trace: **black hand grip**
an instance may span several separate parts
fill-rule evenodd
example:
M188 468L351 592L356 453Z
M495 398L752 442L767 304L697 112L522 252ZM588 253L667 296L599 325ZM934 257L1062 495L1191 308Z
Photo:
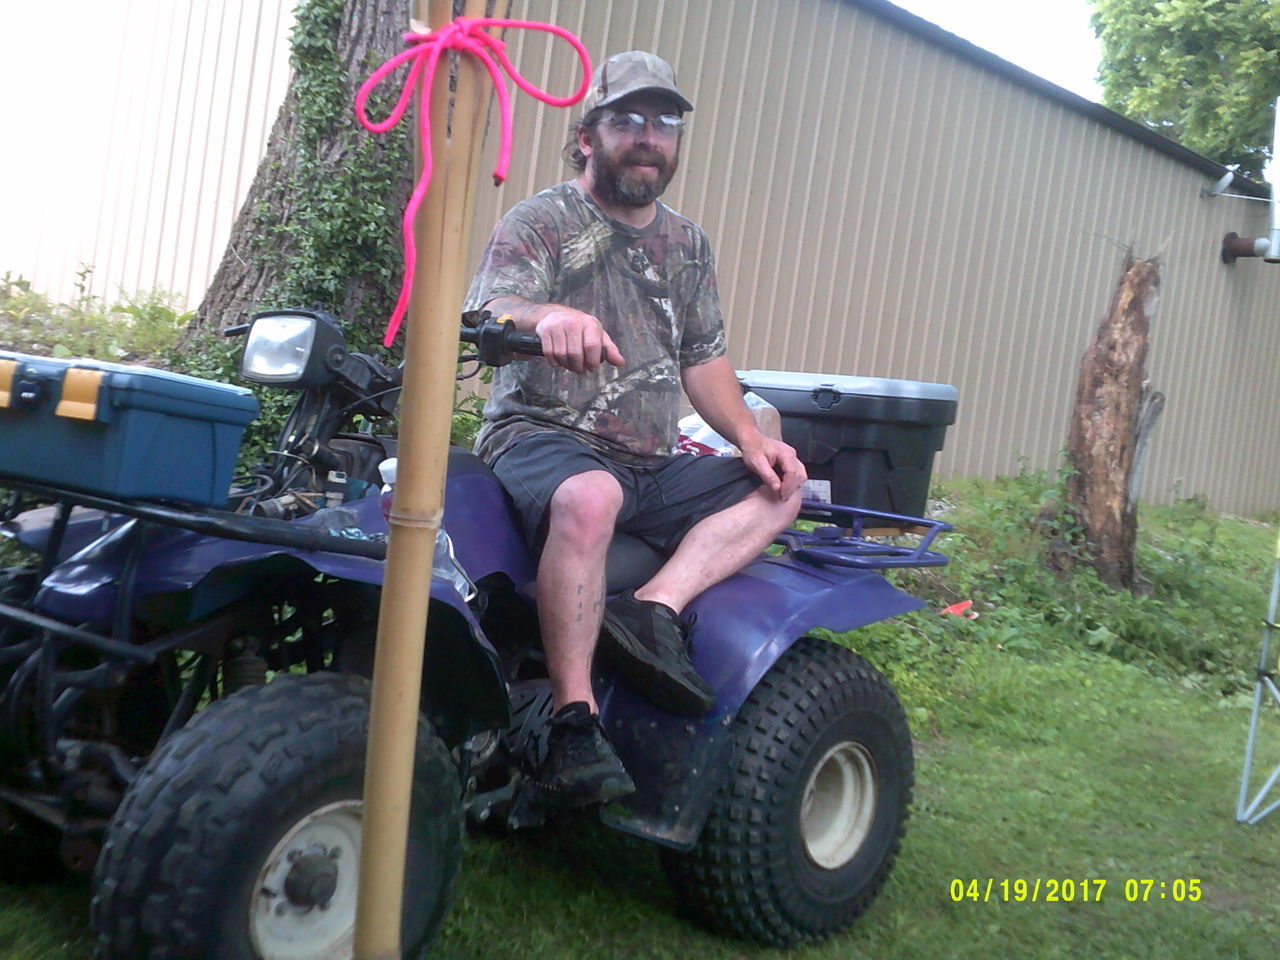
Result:
M479 323L475 324L476 314L464 315L464 321L471 321L460 330L459 339L464 342L476 344L478 358L481 363L492 366L501 366L510 363L516 354L539 356L543 353L540 337L536 334L520 332L508 318L493 319L486 311L479 313Z
M525 333L518 331L511 323L503 324L505 340L512 352L534 356L543 356L543 350L540 336L535 333Z

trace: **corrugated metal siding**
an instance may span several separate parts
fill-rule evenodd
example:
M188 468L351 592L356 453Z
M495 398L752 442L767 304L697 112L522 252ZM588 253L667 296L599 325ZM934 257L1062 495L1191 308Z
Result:
M957 385L962 409L937 465L941 474L985 474L1054 466L1065 440L1079 356L1108 304L1126 242L1141 256L1159 252L1165 262L1163 300L1153 331L1151 381L1170 398L1152 447L1145 492L1152 500L1204 491L1222 508L1249 512L1278 506L1280 483L1272 467L1280 429L1275 419L1280 271L1254 260L1223 267L1215 254L1223 232L1264 233L1264 205L1197 196L1206 175L1002 75L955 54L848 0L513 0L513 15L556 22L578 33L596 57L639 46L668 56L696 105L669 202L704 225L716 243L734 361L741 366L933 380ZM75 71L77 112L28 131L28 150L0 152L8 203L0 268L24 272L40 288L65 297L78 262L95 265L95 292L159 285L200 297L251 178L287 79L287 34L292 0L231 0L211 8L133 0L95 8L70 38L59 16L1 68L14 86L41 72L38 53L86 39L98 53L92 84ZM471 252L474 263L490 226L507 206L569 174L559 158L569 115L517 94L512 181L480 193ZM573 87L578 64L566 44L514 30L507 38L513 59L533 82L560 93Z
M5 229L0 237L0 268L25 276L41 291L62 299L72 296L75 273L82 263L93 268L89 292L107 295L157 287L187 294L194 305L207 285L256 168L288 80L288 36L294 0L226 0L217 4L194 5L160 0L128 0L122 3L77 5L73 21L62 6L6 13L9 44L0 66L0 88L20 92L39 78L39 111L32 110L0 155L0 179L6 195Z
M516 8L575 29L596 57L634 47L652 48L674 62L682 86L696 103L670 203L703 224L716 244L734 362L741 366L933 380L958 386L961 415L937 464L940 474L992 474L1056 465L1065 441L1079 358L1109 303L1126 244L1139 256L1161 256L1164 282L1149 365L1153 386L1169 396L1154 439L1143 492L1153 501L1205 491L1222 508L1251 512L1276 507L1280 484L1272 469L1280 428L1268 415L1280 397L1270 371L1280 359L1280 338L1275 335L1280 272L1255 260L1224 267L1216 256L1223 232L1264 233L1264 205L1198 197L1205 175L989 70L955 55L854 4L829 0L760 0L590 4L536 0ZM569 175L558 158L566 114L520 102L514 175L506 187L482 194L472 258L496 216L519 199ZM541 64L540 81L567 90L574 65L566 52L514 33L508 40L517 64Z

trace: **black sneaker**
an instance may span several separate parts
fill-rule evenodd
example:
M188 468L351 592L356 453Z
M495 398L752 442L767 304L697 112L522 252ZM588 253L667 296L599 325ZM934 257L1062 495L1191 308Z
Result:
M636 787L606 737L597 716L591 713L587 703L579 701L565 705L548 722L546 754L532 778L547 802L559 806L578 807L607 802L633 792Z
M714 692L693 666L690 659L686 628L672 609L660 603L635 599L634 590L627 590L607 605L603 620L598 649L604 660L626 679L631 686L656 705L669 712L689 716L703 716L714 704Z

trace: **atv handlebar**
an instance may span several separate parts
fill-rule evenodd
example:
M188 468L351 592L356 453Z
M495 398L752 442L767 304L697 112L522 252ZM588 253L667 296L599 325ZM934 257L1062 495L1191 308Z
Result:
M481 363L490 366L502 366L511 362L517 354L536 356L543 356L541 340L537 334L520 332L507 314L494 318L490 312L482 310L463 314L464 325L459 334L459 340L477 345L477 357Z

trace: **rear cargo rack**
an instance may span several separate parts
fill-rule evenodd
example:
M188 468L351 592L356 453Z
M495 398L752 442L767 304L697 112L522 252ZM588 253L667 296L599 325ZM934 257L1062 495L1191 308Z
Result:
M806 500L801 508L800 519L827 524L808 531L792 529L780 534L774 542L785 547L790 555L806 563L871 569L944 566L949 561L945 555L929 549L937 535L954 529L946 522ZM917 543L910 544L888 542L885 538L897 538L904 536L920 537Z

